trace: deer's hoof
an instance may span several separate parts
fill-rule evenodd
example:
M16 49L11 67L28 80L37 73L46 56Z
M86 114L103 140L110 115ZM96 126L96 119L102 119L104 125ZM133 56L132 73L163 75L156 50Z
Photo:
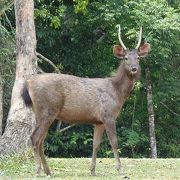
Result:
M96 175L95 171L91 171L91 175L93 176L97 176Z
M130 177L128 177L125 173L121 172L120 175L123 179L130 179Z
M47 177L52 177L51 173L50 172L49 170L48 172L46 172Z
M124 179L130 179L130 177L129 177L125 175L126 176L121 177Z
M52 176L51 175L47 175L47 178L51 178Z
M40 176L42 171L41 167L39 167L38 169L37 167L36 176L39 177Z
M44 168L44 171L47 176L47 177L51 177L51 173L49 168L47 167L48 168Z

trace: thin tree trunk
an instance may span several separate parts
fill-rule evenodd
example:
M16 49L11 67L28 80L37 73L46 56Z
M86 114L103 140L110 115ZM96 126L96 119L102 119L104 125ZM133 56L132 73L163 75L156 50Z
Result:
M0 137L2 134L2 132L3 128L2 130L3 124L3 85L1 75L0 76Z
M22 89L26 78L30 75L36 73L37 69L37 65L35 52L36 48L36 41L34 21L34 0L16 0L15 3L16 27L16 53L17 51L16 60L16 76L14 86L12 92L11 107L8 116L4 134L0 139L0 154L4 154L20 150L20 149L28 147L30 143L30 136L35 119L31 109L30 108L26 108L22 100L21 95Z
M146 72L147 88L147 104L148 114L149 128L150 142L151 154L151 158L157 158L157 149L156 144L155 127L155 122L154 124L155 118L153 105L152 92L152 83L150 79L150 71L147 67Z

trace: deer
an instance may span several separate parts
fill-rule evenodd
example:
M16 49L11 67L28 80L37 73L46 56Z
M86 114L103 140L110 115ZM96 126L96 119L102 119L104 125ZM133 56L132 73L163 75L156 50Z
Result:
M147 56L151 49L149 43L145 42L142 45L142 27L140 28L137 46L131 50L125 47L121 37L121 28L118 24L118 38L121 45L113 45L113 53L117 58L122 59L118 69L116 75L104 78L84 78L66 74L60 74L50 73L33 75L26 79L22 92L22 97L26 106L32 108L35 114L36 120L36 124L31 136L32 146L33 148L37 174L39 174L43 166L44 171L47 176L52 176L44 154L43 144L49 128L55 119L70 124L94 124L93 143L93 150L90 170L92 175L96 175L95 171L97 154L102 138L104 131L106 133L110 142L115 159L117 171L121 176L121 163L118 152L118 147L116 127L116 120L121 110L123 105L133 89L135 82L139 79L141 70L139 62L139 59Z

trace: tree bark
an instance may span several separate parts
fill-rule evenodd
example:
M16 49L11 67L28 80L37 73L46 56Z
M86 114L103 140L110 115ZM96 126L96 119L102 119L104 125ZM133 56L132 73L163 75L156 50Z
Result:
M2 134L2 132L3 128L2 130L3 124L3 85L1 75L0 76L0 137Z
M150 79L150 71L147 67L146 72L147 88L147 103L148 115L149 127L150 143L151 154L151 158L157 158L157 149L156 144L155 127L155 122L154 124L155 118L153 105L152 90L152 83Z
M22 90L25 80L28 76L37 73L37 61L35 53L36 51L36 40L34 20L34 0L16 0L15 3L16 27L16 74L15 81L12 92L11 105L7 120L7 122L3 136L0 139L0 154L4 154L20 150L20 149L28 147L30 143L30 136L35 119L32 111L30 108L26 108L21 97Z

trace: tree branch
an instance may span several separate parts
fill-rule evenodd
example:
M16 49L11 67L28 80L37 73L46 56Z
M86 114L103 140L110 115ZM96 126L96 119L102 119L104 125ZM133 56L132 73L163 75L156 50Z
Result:
M62 124L62 121L58 121L58 123L56 127L56 130L58 133Z
M61 133L72 127L76 125L77 124L74 124L70 125L58 131Z
M162 102L159 103L161 104L173 114L177 116L180 116L180 114L175 113L174 111L170 109L167 105Z
M55 70L56 72L60 74L61 72L60 71L52 61L45 57L41 54L37 52L36 53L37 57L38 57L44 60L50 64Z
M11 32L15 35L13 27L5 11L4 13L5 17L7 21L7 22L9 25L11 29Z
M5 7L0 10L0 16L4 14L4 12L10 8L14 3L14 0L12 0L8 5L4 5Z
M38 65L37 70L37 72L41 74L45 73Z

